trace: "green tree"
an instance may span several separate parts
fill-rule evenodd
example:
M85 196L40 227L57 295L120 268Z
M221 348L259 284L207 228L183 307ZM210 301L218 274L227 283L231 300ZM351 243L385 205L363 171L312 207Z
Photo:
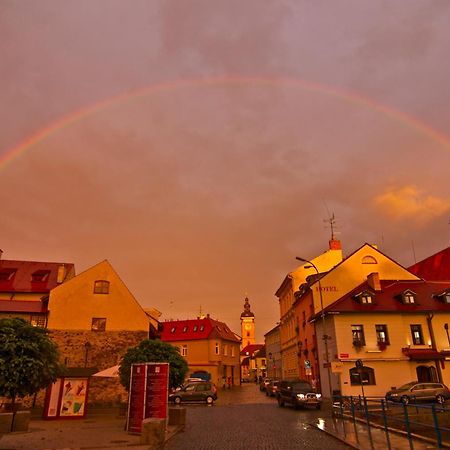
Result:
M0 395L11 399L13 407L17 398L22 398L36 393L41 389L46 387L57 378L63 369L59 362L59 354L56 344L49 338L47 330L38 327L34 327L24 320L19 318L0 319Z
M135 347L130 348L124 356L119 369L120 382L128 392L129 388L131 364L135 363L156 362L169 362L169 388L173 388L182 384L188 371L188 366L186 361L180 354L178 348L168 343L157 340L147 340L143 341Z

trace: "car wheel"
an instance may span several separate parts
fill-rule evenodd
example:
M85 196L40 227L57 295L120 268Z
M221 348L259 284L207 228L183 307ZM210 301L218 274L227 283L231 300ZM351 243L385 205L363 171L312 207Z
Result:
M279 397L277 398L279 407L283 407L284 405L284 401Z
M266 389L266 396L269 396L269 393Z
M437 403L441 404L441 405L445 403L445 397L442 395L440 394L436 396L436 399Z
M181 404L181 397L178 396L174 398L174 403L178 405Z
M209 396L207 397L206 398L206 402L208 405L212 405L214 401L213 397Z
M320 410L321 408L321 404L317 404L316 407L317 410Z
M405 405L407 405L409 402L409 397L405 395L406 396L402 396L401 398L401 402Z

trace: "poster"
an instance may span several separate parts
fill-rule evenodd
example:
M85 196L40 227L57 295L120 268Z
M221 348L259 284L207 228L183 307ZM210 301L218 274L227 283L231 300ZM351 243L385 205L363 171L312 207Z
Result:
M86 395L88 378L66 378L62 380L63 387L60 411L60 416L63 417L83 416L85 407Z

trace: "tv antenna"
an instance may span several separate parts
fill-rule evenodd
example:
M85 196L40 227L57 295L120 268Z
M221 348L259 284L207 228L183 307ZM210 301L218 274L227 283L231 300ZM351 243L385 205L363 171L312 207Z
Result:
M336 236L336 234L339 234L339 232L335 230L337 229L336 220L334 212L329 216L329 218L328 219L324 219L324 221L327 225L326 226L327 229L329 227L331 231L331 240L334 240Z

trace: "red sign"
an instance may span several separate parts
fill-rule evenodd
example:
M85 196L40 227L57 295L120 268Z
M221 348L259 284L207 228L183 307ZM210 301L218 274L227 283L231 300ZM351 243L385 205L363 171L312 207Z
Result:
M339 358L343 359L345 358L349 358L349 354L347 353L340 353L339 356Z
M167 418L168 385L169 365L167 364L155 364L147 367L146 401L145 418L158 418L163 419Z
M127 424L126 428L128 432L137 433L141 433L142 429L142 420L146 418L167 418L168 381L169 371L169 363L140 363L138 364L133 364L131 368Z
M144 405L145 395L146 373L146 364L133 364L131 368L128 411L127 420L127 431L132 432L141 433L142 421L144 418Z

